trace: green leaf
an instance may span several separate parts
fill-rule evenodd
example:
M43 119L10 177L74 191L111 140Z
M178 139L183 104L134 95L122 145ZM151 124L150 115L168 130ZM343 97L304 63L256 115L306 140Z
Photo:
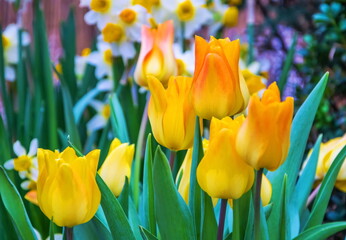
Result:
M22 200L14 184L10 180L7 175L6 172L2 166L0 166L0 192L1 198L5 207L12 219L16 228L22 239L35 240L37 239L32 225L28 216Z
M326 239L334 234L338 232L346 229L346 222L335 222L331 223L327 223L322 225L315 226L305 231L295 238L293 239L296 240L322 240Z
M7 137L7 132L4 125L3 120L1 114L0 117L0 136L3 136L1 137L0 138L0 165L3 165L5 161L9 160L11 157L11 149L8 136Z
M129 178L125 177L125 182L121 193L118 199L118 200L122 207L124 211L128 218L129 206L129 184L128 179Z
M202 221L201 234L200 239L209 240L216 239L217 235L217 224L214 211L212 200L208 194L204 192L203 191L201 200L202 208Z
M140 228L141 235L143 240L158 240L155 236L146 229L144 227L140 226L139 228Z
M295 34L293 40L286 57L283 68L281 72L280 77L278 82L278 86L280 90L281 93L283 93L285 89L285 88L292 65L294 60L295 50L297 42L297 34Z
M326 87L329 74L327 72L313 90L297 112L293 120L292 125L290 139L290 146L288 155L284 164L275 171L273 172L268 172L267 176L272 184L273 189L272 202L274 203L278 202L281 197L283 177L287 173L287 196L289 200L294 189L300 168L306 146L307 141L314 118L325 89ZM268 225L271 236L278 240L279 236L278 219L282 218L278 205L273 205L272 212L268 220Z
M100 222L98 218L94 217L89 222L79 225L75 226L73 229L73 235L74 239L92 240L96 239L101 240L109 240L113 239L109 231L102 222Z
M294 207L299 209L299 213L301 214L303 210L306 206L306 202L311 191L313 184L315 180L315 176L317 165L322 137L322 135L320 135L317 140L313 148L313 151L311 155L308 160L306 165L302 172L301 176L300 176L294 191L292 195L291 200L293 203Z
M39 84L34 87L41 87L41 91L45 102L45 122L47 125L47 131L44 132L48 137L47 146L42 147L47 147L52 150L58 148L57 122L57 118L55 97L55 93L53 84L51 64L49 53L47 37L45 24L45 20L43 12L40 6L39 1L35 0L34 3L34 17L33 26L34 32L35 54L35 77L39 80Z
M72 106L72 100L69 92L66 86L62 85L61 88L63 97L64 113L65 123L67 130L67 134L69 135L72 142L76 147L78 149L82 149L82 145L80 139L78 129L75 123Z
M247 191L239 200L238 198L239 206L239 214L237 220L235 218L234 221L239 221L239 239L244 239L248 220L249 216L250 207L250 203L252 200L252 193L251 191ZM237 214L235 213L234 213L235 215Z
M114 93L110 99L111 115L110 119L111 119L112 126L114 134L121 142L129 142L129 138L127 129L127 125L122 108L120 103L116 95Z
M64 83L72 97L71 99L75 101L77 97L77 85L75 71L75 66L76 44L76 30L75 23L74 10L75 9L71 8L68 15L67 20L61 23L60 30L60 34L62 46L64 52L63 57L60 61L61 62L63 78L64 79Z
M288 208L288 204L287 187L287 176L285 173L284 177L282 187L283 185L280 202L281 212L281 220L279 225L277 226L280 226L280 239L284 240L287 239L287 240L291 239L290 234L290 225Z
M153 159L152 148L152 138L150 133L147 138L146 148L145 152L143 176L143 201L144 221L144 225L151 233L156 234L156 229L155 208L154 195L153 182L152 163Z
M128 220L120 204L117 199L113 194L101 177L97 173L96 180L101 192L101 205L104 211L105 216L107 220L111 234L114 240L119 239L130 240L135 238Z
M98 94L102 92L100 89L96 88L94 88L83 96L83 97L80 98L76 104L73 109L73 113L75 118L76 125L77 124L79 123L83 113L85 109L93 98L97 96Z
M192 217L188 207L178 192L174 183L167 158L158 145L155 155L153 174L155 205L155 209L157 222L162 239L168 240L173 239L196 239L196 234L194 230ZM167 217L169 217L169 222L167 222Z
M19 236L17 234L10 217L2 201L0 200L0 231L2 234L3 240L10 240L17 239ZM1 191L0 193L0 198L1 200Z
M346 158L346 146L344 146L335 159L329 169L321 184L320 190L319 191L314 202L310 216L305 228L306 229L313 227L322 223L328 204L330 198L337 178L337 176L343 163Z
M189 206L193 217L194 225L196 228L197 236L201 231L200 227L201 225L201 215L202 215L200 206L201 204L201 199L202 191L197 181L196 174L197 167L199 163L203 156L203 151L202 140L200 134L200 132L199 117L196 117L194 139L192 158L191 168L190 173L190 178L189 201Z

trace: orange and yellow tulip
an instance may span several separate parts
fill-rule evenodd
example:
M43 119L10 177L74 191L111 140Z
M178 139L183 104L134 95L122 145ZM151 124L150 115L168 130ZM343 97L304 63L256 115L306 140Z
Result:
M252 187L254 180L254 169L250 166L246 164L238 154L235 148L236 135L241 125L245 119L242 114L233 120L229 117L226 117L221 120L214 118L212 118L210 130L210 139L208 148L205 154L197 168L197 180L202 189L206 192L213 198L230 199L238 199Z
M287 97L285 101L280 101L280 93L276 83L274 82L264 92L262 99L255 95L251 96L251 97L248 109L248 115L244 123L241 127L237 136L236 147L239 154L248 164L258 170L262 168L265 168L271 171L275 170L285 161L290 144L290 133L293 114L294 102L293 97Z
M157 28L151 28L147 26L143 25L142 28L142 37L141 48L138 61L135 69L134 76L135 81L142 87L148 87L147 76L152 75L159 79L165 87L166 86L169 78L177 73L177 64L173 52L174 30L172 21L167 21L158 25Z
M193 144L193 140L195 124L195 114L189 96L189 91L191 87L192 78L179 76L169 78L168 89L165 89L158 79L153 76L148 76L148 80L151 96L148 108L148 114L154 136L158 143L172 150L176 151L190 148Z
M234 115L243 111L247 106L249 95L245 81L239 70L239 61L240 45L239 40L231 41L227 38L218 40L211 36L210 43L206 42L203 38L196 36L195 55L195 70L192 88L192 101L197 115L205 119L210 119L213 117L220 119L224 117Z
M72 227L89 221L95 214L100 203L101 198L101 194L95 179L100 150L93 150L84 157L78 157L72 148L68 147L61 153L57 151L53 152L48 150L38 148L38 160L39 174L37 184L37 198L39 206L43 213L56 224L60 226Z

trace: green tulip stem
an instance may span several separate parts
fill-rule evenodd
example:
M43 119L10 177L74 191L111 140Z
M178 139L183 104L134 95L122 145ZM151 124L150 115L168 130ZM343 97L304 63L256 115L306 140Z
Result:
M73 227L65 227L65 239L68 240L73 240Z
M228 200L226 199L222 199L221 202L221 206L219 218L219 223L217 236L217 240L222 240L223 238L224 227L226 211L227 203Z
M240 200L238 199L233 199L233 225L232 240L241 240L240 233L240 204Z
M254 197L254 239L256 240L260 240L261 238L260 216L260 212L261 196L260 197L262 179L263 169L263 168L256 171L255 196Z
M173 172L174 164L176 153L177 152L172 150L170 151L169 164L172 172Z

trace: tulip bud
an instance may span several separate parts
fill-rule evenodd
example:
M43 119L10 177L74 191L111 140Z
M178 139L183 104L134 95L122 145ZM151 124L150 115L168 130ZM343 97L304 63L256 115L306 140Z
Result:
M148 114L154 136L158 143L172 150L176 151L190 148L192 146L193 142L195 123L195 113L191 104L189 96L189 91L191 87L192 78L179 76L170 78L167 89L164 88L158 79L152 76L148 76L149 87L151 94L148 110Z
M285 101L280 102L280 92L275 82L274 81L264 93L262 99L255 95L251 96L248 111L248 115L244 123L241 127L237 136L236 147L239 154L246 162L257 170L263 168L273 171L277 169L285 160L288 153L290 142L290 133L293 114L294 102L293 97L287 97Z
M55 152L38 148L38 160L39 174L37 184L37 198L39 206L43 213L50 219L59 226L63 226L70 227L87 222L94 216L100 203L101 198L101 194L95 179L100 150L94 150L83 157L78 157L72 148L68 147L60 153L56 150Z
M346 146L346 133L343 137L339 137L332 139L325 143L321 143L318 161L315 180L316 179L317 181L321 181L324 177L328 171L331 165L337 156L344 146ZM339 189L340 191L345 192L346 192L346 159L345 159L337 176L335 187ZM311 154L311 150L309 154L310 156Z
M189 148L187 152L177 175L176 181L179 186L178 191L181 195L186 203L188 204L189 198L190 178L192 160L192 156L193 148ZM208 147L209 142L207 139L203 139L203 151L205 152Z
M134 75L134 79L140 86L144 87L148 87L147 78L148 75L152 75L159 79L165 87L166 86L169 78L177 73L177 66L173 51L174 32L173 23L172 21L168 21L162 24L159 24L157 28L151 28L144 25L142 27L142 39L140 52Z
M123 188L125 181L125 177L130 178L131 172L131 167L134 154L134 145L128 145L128 143L121 144L120 139L114 139L111 144L108 154L104 162L99 171L100 175L115 196L119 196Z
M220 119L224 117L234 115L243 111L247 106L249 95L245 81L239 70L239 59L240 47L239 40L231 41L227 38L218 40L211 36L210 42L208 43L201 37L196 36L195 55L195 70L192 88L192 101L197 115L206 119L210 119L213 117Z
M254 169L245 163L238 154L235 149L235 139L238 131L245 118L242 114L233 120L229 117L226 117L221 120L214 118L212 118L210 130L210 139L208 148L197 169L197 180L202 189L209 194L212 198L233 199L238 199L252 187L254 180Z

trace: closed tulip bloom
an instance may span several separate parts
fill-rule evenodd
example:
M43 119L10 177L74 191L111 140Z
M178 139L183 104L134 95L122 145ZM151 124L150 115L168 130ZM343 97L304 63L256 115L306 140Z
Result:
M214 118L212 118L210 130L210 139L208 148L197 169L197 180L202 189L206 192L213 198L230 199L238 199L252 187L254 180L254 169L250 166L246 164L238 154L235 148L235 143L236 135L241 125L245 119L242 114L233 120L230 117L226 117L221 120Z
M148 110L148 114L153 133L154 136L158 143L172 150L176 151L190 148L192 146L193 142L195 123L195 114L189 96L189 91L191 87L192 78L179 76L170 78L167 89L165 89L158 79L153 76L149 76L148 79L149 87L151 94Z
M294 102L293 97L287 97L285 101L280 101L280 93L275 81L264 92L262 99L255 95L251 96L248 111L248 115L244 123L241 127L237 136L236 146L239 154L246 162L257 170L263 168L273 171L283 164L287 156L290 143L290 133L293 114Z
M37 184L37 198L39 206L43 213L57 225L62 226L70 227L87 222L94 216L100 203L101 198L101 194L95 179L100 150L94 150L83 157L78 157L72 148L68 147L61 153L57 151L53 152L48 150L38 148L38 160L39 174Z
M99 171L100 175L115 196L119 196L123 188L125 181L125 177L130 178L131 174L131 167L134 154L134 145L128 145L128 143L121 143L119 139L114 139L112 142L107 156Z
M244 79L239 70L239 61L240 45L239 40L231 41L227 38L218 40L211 36L210 43L206 42L203 38L196 36L195 43L195 70L192 89L192 101L197 115L205 119L210 119L213 117L220 119L227 116L231 116L241 112L246 108L249 96L248 90Z
M151 28L147 26L143 25L142 28L142 39L140 52L134 75L134 78L137 83L138 84L143 87L148 87L147 76L152 75L159 79L165 87L167 85L169 77L175 75L177 72L177 66L173 51L174 32L173 23L172 21L167 21L163 23L158 25L157 28Z

